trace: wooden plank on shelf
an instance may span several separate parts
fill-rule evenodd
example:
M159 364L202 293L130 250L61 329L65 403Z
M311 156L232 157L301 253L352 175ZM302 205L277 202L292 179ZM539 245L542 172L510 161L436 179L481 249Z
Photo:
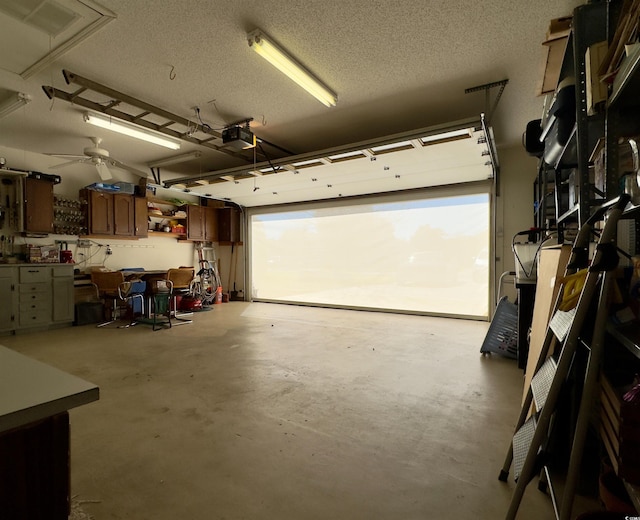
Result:
M614 74L618 67L623 54L625 45L632 42L633 35L637 34L638 22L638 18L640 15L640 0L626 0L623 5L618 23L611 44L599 70L599 75L606 81Z

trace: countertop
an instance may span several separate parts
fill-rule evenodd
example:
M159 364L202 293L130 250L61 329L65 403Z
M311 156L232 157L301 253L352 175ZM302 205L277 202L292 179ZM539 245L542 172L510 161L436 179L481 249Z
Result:
M99 386L72 375L4 347L0 345L0 432L23 426L99 399Z

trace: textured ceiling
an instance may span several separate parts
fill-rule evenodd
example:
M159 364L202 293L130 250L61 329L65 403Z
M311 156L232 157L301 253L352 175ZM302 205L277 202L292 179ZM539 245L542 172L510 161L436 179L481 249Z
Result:
M540 117L543 101L535 96L545 35L550 19L569 14L579 2L567 0L496 0L481 2L466 0L322 0L233 0L101 0L99 4L118 17L28 80L0 68L0 88L29 93L34 100L24 108L0 120L0 145L42 153L78 153L91 144L87 137L97 135L116 159L146 171L146 163L173 154L158 147L92 128L81 120L83 109L58 99L50 101L40 87L47 84L66 91L76 90L64 82L63 68L185 117L194 117L193 106L200 106L202 120L217 130L232 122L253 117L252 128L257 136L297 154L328 148L471 117L489 109L483 92L465 94L464 89L504 79L509 80L491 122L498 147L518 144L527 121ZM257 27L262 28L339 95L337 107L326 108L248 49L245 33ZM174 167L167 175L187 175L236 166L239 160L214 151L205 150L199 159ZM6 42L3 53L19 53L21 41ZM186 142L181 152L198 148ZM498 91L493 89L488 105ZM0 26L0 34L9 28Z

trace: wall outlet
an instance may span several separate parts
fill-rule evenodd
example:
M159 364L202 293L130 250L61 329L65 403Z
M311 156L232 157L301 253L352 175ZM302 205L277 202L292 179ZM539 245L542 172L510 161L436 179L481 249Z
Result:
M89 239L81 239L77 241L77 246L80 248L89 248L91 244Z

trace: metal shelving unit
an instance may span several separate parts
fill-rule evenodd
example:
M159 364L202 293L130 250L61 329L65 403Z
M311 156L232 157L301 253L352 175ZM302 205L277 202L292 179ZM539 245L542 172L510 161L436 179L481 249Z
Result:
M555 222L558 232L558 241L563 242L573 236L565 236L571 228L576 229L585 223L592 211L593 207L602 203L603 199L597 196L590 181L589 160L598 140L605 135L606 118L604 113L588 116L586 98L587 84L585 54L589 46L607 39L607 2L581 5L574 10L572 28L560 73L560 81L571 78L575 79L575 125L558 158L551 164L540 164L536 187L548 185L548 174L550 170L555 172L554 187ZM537 226L546 228L545 223L538 214L536 221ZM549 202L545 196L545 215ZM606 193L607 198L611 198L616 193ZM542 203L542 197L538 196L538 204ZM574 196L573 201L569 196L570 191Z

